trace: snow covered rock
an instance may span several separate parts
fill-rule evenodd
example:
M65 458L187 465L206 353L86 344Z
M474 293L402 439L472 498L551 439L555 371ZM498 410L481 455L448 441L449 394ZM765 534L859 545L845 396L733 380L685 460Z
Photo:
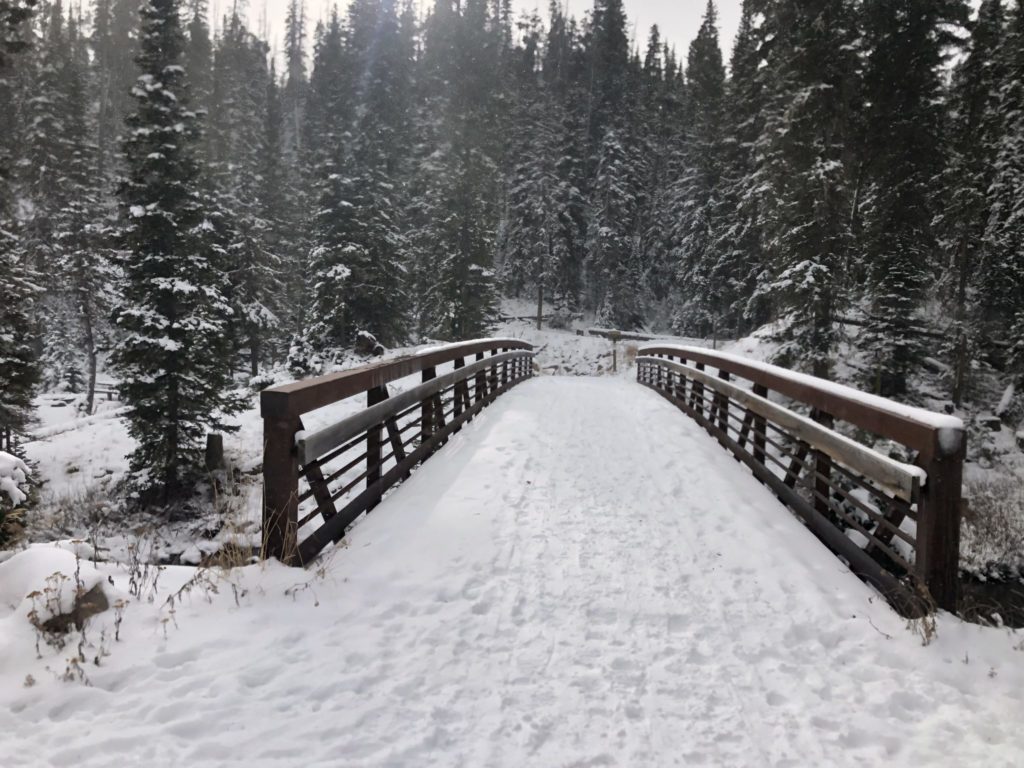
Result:
M20 459L10 454L0 451L0 494L7 496L13 505L17 505L25 501L27 495L23 487L27 484L30 473L28 466Z

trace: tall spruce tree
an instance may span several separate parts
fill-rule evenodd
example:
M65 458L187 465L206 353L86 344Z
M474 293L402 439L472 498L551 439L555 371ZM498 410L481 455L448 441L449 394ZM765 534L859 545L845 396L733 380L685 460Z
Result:
M120 190L124 224L124 290L114 316L123 336L114 358L124 400L130 405L129 432L139 444L131 456L132 482L145 501L170 502L188 492L197 472L202 437L208 429L228 429L223 419L239 405L231 394L230 360L225 331L232 310L225 295L226 281L209 250L209 224L201 205L196 154L201 135L195 112L190 109L188 83L182 63L184 43L177 0L152 0L141 8L140 52L137 61L141 74L133 91L137 110L129 116L124 151L128 174Z
M675 284L678 290L677 303L673 325L679 330L692 335L716 335L728 306L724 290L727 286L718 267L719 257L712 249L715 234L712 216L720 194L723 155L725 74L717 27L717 11L713 2L709 0L701 27L689 51L686 75L690 108L685 124L678 177L673 181L667 213L671 220L669 258L675 269Z
M15 130L0 131L0 449L15 453L17 440L31 416L32 399L39 377L39 369L33 344L33 322L34 306L42 289L35 281L36 275L22 245L19 225L11 206L12 192L11 166L19 148L13 142L17 135ZM0 2L0 116L0 126L13 128L16 86L13 68L17 55L24 53L29 43L24 34L27 21L31 18L34 2Z
M942 71L955 39L950 29L967 21L966 4L961 0L865 0L864 13L868 58L865 77L867 135L865 145L870 183L864 200L862 249L865 255L869 285L869 326L859 341L871 364L870 384L877 393L889 396L907 395L909 376L920 362L922 347L916 327L929 276L938 248L932 223L936 211L935 181L943 169L942 134L944 123Z
M739 336L766 322L772 316L767 293L758 293L759 286L768 283L771 273L763 250L759 203L760 196L754 177L757 171L756 150L764 125L771 72L767 66L770 24L765 21L767 0L744 0L730 63L730 78L726 89L722 151L722 171L716 209L711 215L714 223L714 238L712 249L716 259L714 278L720 282L724 327Z
M851 193L848 167L851 120L857 66L855 8L849 0L819 0L809 3L796 0L780 0L773 9L772 26L771 88L765 122L758 145L758 181L762 190L761 206L764 244L772 264L772 281L764 287L788 321L781 356L821 377L829 375L837 342L836 313L845 294L844 267L851 243L850 219Z
M1002 0L985 0L972 27L968 55L955 70L951 98L951 117L944 149L949 161L942 178L943 202L934 221L946 260L935 265L936 277L946 283L943 297L953 319L947 332L951 340L949 352L953 370L951 388L953 402L959 406L968 391L971 363L979 346L982 330L978 320L986 300L977 292L980 261L985 231L990 213L988 191L992 185L1000 128L997 109L997 100L1002 79L1002 59L1000 52L1003 35L1004 13Z

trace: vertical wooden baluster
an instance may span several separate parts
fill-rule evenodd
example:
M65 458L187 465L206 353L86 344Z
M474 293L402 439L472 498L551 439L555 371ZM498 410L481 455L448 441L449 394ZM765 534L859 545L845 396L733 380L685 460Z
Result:
M728 406L729 400L727 395L720 393L718 395L718 417L719 429L728 435L729 422L728 415ZM719 378L725 381L730 381L730 375L727 371L719 370Z
M761 416L757 416L753 419L754 441L753 439L754 449L753 455L755 460L762 464L766 462L766 436L767 426L765 418ZM754 394L764 398L768 398L768 390L764 385L758 384L754 384L753 389Z
M814 504L816 511L830 518L834 516L827 501L831 494L831 484L832 462L830 455L815 449L814 454L815 480L815 493ZM814 411L811 416L817 422L830 429L834 426L834 419L829 413Z
M694 381L692 389L696 413L702 418L704 414L704 386L702 382ZM704 371L705 367L703 363L697 362L695 366L697 370Z
M421 402L420 444L425 443L429 438L433 432L432 420L433 408L433 400L432 396L427 396ZM426 368L422 371L422 381L426 382L436 377L436 370L434 367Z
M489 389L491 394L497 393L499 382L498 366L497 363L492 363L488 368ZM494 357L498 355L498 349L491 350L491 357Z
M382 458L383 430L382 423L370 427L367 431L366 451L367 455L367 465L366 488L370 489L381 480ZM370 407L387 399L388 395L386 387L375 387L367 391L367 406ZM367 511L371 510L380 502L381 494L378 490L368 502Z
M485 370L482 369L475 374L474 398L474 402L479 402L487 395L487 383ZM476 353L476 361L482 361L485 355L483 351Z

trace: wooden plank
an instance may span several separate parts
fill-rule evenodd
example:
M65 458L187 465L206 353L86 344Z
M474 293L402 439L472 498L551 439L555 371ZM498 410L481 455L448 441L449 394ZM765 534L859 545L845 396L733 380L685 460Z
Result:
M688 365L663 361L663 365L671 366L683 374L726 395L810 445L829 454L835 460L868 477L908 501L916 502L915 494L923 475L918 469L889 458L811 420L768 400Z

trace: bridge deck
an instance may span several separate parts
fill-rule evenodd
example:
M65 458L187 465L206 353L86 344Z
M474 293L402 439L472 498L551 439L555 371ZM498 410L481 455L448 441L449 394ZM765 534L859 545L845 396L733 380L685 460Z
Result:
M1022 750L1022 738L999 731L1000 717L1012 729L1005 700L978 698L961 684L963 662L950 666L941 657L961 653L953 625L929 649L724 450L659 396L622 379L542 378L522 385L494 405L353 531L349 548L335 559L349 581L335 629L361 660L333 671L339 690L352 690L351 707L331 729L341 748L354 750L349 764L410 764L413 759L439 765L746 765L905 764L912 756L965 763L1000 754L991 750L1004 738Z
M347 542L311 573L273 565L237 569L213 596L200 583L178 595L173 623L162 606L166 592L199 575L191 569L168 569L155 604L131 602L117 643L105 634L111 657L85 667L92 686L68 685L59 701L19 682L31 658L4 653L11 686L0 692L0 708L13 723L0 740L3 765L366 767L671 766L1024 765L1024 652L1012 649L1020 639L940 616L938 638L927 648L884 603L852 575L725 451L658 395L628 380L545 378L525 382L497 400L351 532ZM21 613L0 623L0 639L29 652L33 638ZM72 646L47 664L58 674Z

